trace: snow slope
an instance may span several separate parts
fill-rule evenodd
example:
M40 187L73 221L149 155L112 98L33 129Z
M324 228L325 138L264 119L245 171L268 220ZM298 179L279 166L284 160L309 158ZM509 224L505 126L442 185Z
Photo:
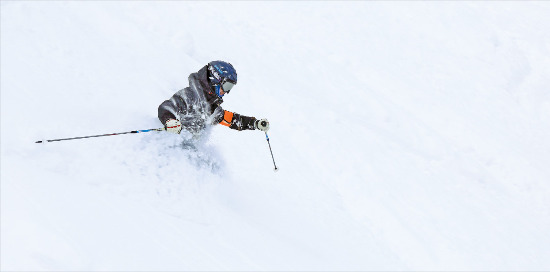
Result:
M0 270L126 270L550 270L550 49L550 2L269 2L27 1L21 2L1 1L1 211ZM160 127L156 114L158 105L187 83L188 74L217 58L233 63L239 74L239 83L225 100L224 109L271 120L270 138L279 171L275 174L264 134L258 131L236 132L221 126L213 127L196 154L177 147L182 136L152 133L106 137L35 145L36 140L99 134ZM204 159L218 164L216 172L199 162Z

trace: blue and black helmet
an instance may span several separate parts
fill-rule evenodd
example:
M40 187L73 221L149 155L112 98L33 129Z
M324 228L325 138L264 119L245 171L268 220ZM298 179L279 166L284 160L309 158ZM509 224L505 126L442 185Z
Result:
M208 64L208 76L211 84L217 96L221 98L223 96L220 91L220 89L223 89L224 93L229 93L233 86L237 84L237 74L235 69L230 63L222 61L213 61Z

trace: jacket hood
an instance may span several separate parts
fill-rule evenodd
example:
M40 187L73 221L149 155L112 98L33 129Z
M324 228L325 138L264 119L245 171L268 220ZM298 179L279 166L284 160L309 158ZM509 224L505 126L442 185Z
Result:
M213 106L219 106L222 102L223 104L223 99L217 96L214 92L214 90L209 81L208 76L208 65L203 66L198 72L194 73L193 73L189 76L189 80L192 80L192 77L195 77L198 81L209 104Z

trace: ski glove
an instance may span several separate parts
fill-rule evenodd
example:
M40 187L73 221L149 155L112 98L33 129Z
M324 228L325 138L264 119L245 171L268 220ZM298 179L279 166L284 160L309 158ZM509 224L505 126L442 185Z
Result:
M266 119L262 119L260 120L256 120L254 124L255 128L262 131L267 132L269 129L269 121Z
M176 119L168 119L165 124L165 128L167 132L179 134L180 133L182 129L182 125L180 121Z

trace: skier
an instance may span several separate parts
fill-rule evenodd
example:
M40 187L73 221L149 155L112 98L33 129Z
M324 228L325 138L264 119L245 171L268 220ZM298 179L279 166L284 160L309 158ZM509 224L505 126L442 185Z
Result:
M158 117L168 132L180 134L182 128L191 133L196 138L200 137L207 125L221 124L235 130L253 130L257 129L266 132L269 130L269 122L265 119L258 120L254 117L249 117L225 110L219 105L223 103L223 96L231 91L231 90L237 83L237 73L233 66L229 63L222 61L212 61L195 73L190 74L188 78L189 82L189 86L175 93L169 100L165 100L158 108Z

